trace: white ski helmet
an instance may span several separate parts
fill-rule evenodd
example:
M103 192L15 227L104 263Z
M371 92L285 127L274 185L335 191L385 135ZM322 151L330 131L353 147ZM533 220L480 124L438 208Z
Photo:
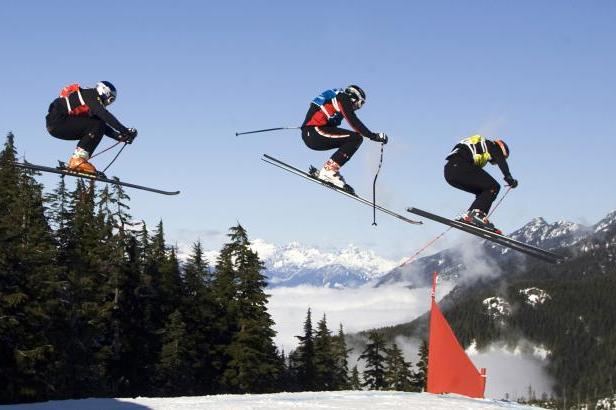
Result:
M345 93L349 95L350 96L352 101L356 104L357 109L361 108L365 102L366 98L366 96L364 92L359 86L355 85L350 85L345 89Z
M105 106L106 106L114 102L117 97L117 93L116 89L114 85L107 81L101 81L96 84L96 89L98 94L101 98Z

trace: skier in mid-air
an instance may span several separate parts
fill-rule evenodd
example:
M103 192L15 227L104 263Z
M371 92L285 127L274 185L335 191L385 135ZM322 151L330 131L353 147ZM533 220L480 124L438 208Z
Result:
M311 103L302 127L302 139L309 148L320 151L338 149L325 163L321 169L312 173L317 178L353 193L353 188L346 183L339 170L353 155L362 143L364 137L383 144L389 142L386 133L372 133L356 116L355 111L362 107L366 100L366 96L363 90L356 85L351 85L343 89L328 89L315 98ZM339 127L344 118L355 131L347 130Z
M518 181L512 177L506 160L509 155L509 148L501 139L489 140L479 135L474 135L460 141L446 158L447 162L444 168L444 175L447 182L454 187L476 195L475 200L460 220L501 234L488 219L487 215L500 190L500 184L482 168L488 163L497 164L504 176L504 179L511 188L517 187Z
M60 92L60 96L51 103L46 118L47 131L54 137L65 140L79 140L76 148L67 165L68 170L96 174L96 168L88 161L104 135L108 136L118 141L132 143L137 134L137 130L133 128L127 128L121 123L105 108L116 100L117 94L116 88L109 81L99 81L94 88L83 88L76 84L72 84L63 88Z

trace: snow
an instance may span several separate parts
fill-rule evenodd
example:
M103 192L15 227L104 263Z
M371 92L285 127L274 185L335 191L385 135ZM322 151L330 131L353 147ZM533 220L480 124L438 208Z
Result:
M556 248L569 246L577 242L588 234L588 229L582 225L562 220L557 221L551 224L547 223L542 217L536 217L520 229L512 233L511 237L526 243L537 245L541 244L550 248Z
M607 216L597 223L594 227L594 231L595 233L602 232L607 232L611 226L615 225L616 223L616 210L615 210L611 212L607 215Z
M251 242L251 249L256 252L265 265L265 271L270 286L295 286L304 284L331 287L356 287L383 276L398 266L399 262L380 257L374 251L362 249L352 244L339 249L310 246L294 241L284 245L276 245L258 238ZM192 250L192 244L183 242L178 245L177 253L180 260L186 261ZM204 255L211 267L215 264L219 251L214 250L204 250Z
M482 303L487 309L488 313L491 317L496 318L503 316L507 316L511 314L511 309L510 304L501 297L492 297L485 299Z
M378 410L401 409L428 409L433 410L444 409L475 409L482 410L510 408L515 409L538 409L512 402L484 399L473 399L458 395L437 395L426 393L419 393L372 391L340 391L338 392L315 392L283 393L256 395L252 394L240 395L223 395L167 398L97 399L69 400L7 406L0 406L0 409L23 410L165 410L263 410L320 409Z
M378 256L371 250L362 250L352 243L339 250L306 246L296 242L292 242L286 245L273 248L261 240L257 240L253 243L252 247L264 260L268 269L279 271L294 271L300 269L320 269L328 266L339 265L352 269L363 270L369 278L379 277L388 272L397 266L397 262L388 260Z
M545 291L541 289L534 287L529 287L531 288L523 289L519 290L519 293L525 295L527 298L526 302L535 308L538 304L542 304L551 299L551 296Z

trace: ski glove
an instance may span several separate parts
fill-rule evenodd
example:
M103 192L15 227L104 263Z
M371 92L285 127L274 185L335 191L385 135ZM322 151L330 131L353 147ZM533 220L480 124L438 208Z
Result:
M126 134L122 134L120 137L120 141L125 142L129 144L132 144L138 133L136 129L134 128L128 128Z
M518 185L518 181L515 179L510 175L504 177L504 179L511 188L516 188Z
M383 144L387 144L388 140L388 136L384 133L380 132L382 133L373 133L371 139L374 141L379 142Z

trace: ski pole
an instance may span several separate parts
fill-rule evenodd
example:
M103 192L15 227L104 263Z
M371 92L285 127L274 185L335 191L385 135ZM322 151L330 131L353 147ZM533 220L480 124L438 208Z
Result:
M300 129L302 128L300 127L276 127L274 128L262 129L243 132L236 132L235 135L236 136L248 134L259 133L278 130Z
M125 141L124 144L112 160L104 169L102 172L103 175L116 160L128 144Z
M488 218L492 215L502 202L510 191L511 191L512 188L509 185L508 188L506 192L504 194L488 214Z
M376 218L376 182L382 166L383 160L384 143L381 143L380 158L380 160L377 171L374 178L373 183L373 221L372 225L377 227Z

